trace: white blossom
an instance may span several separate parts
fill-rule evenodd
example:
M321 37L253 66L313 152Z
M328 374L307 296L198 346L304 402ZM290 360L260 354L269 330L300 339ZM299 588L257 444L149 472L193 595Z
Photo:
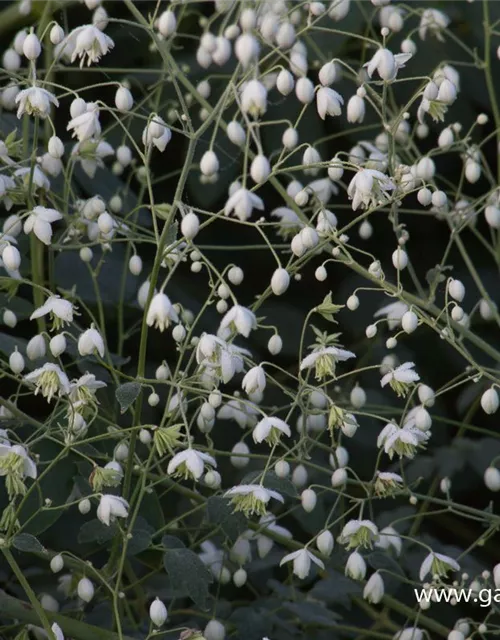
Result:
M190 448L176 454L170 461L167 468L168 475L178 475L186 478L190 477L196 480L200 479L204 472L206 464L212 467L217 467L216 462L213 457L208 454Z
M56 295L54 296L50 296L43 305L35 310L30 316L30 320L36 319L44 316L50 314L54 321L54 326L59 327L64 326L64 324L70 324L73 320L73 315L74 311L73 304L69 301L64 299Z
M37 86L33 86L19 92L16 97L15 102L18 106L17 116L19 119L25 114L37 116L44 119L50 114L51 104L58 108L59 104L57 99L52 93L45 89Z
M423 581L428 574L441 576L445 576L450 571L460 571L460 565L452 558L443 554L432 552L425 557L420 568L419 575L420 580Z
M105 349L103 338L99 332L92 326L91 328L85 331L79 336L78 343L78 350L81 356L92 355L96 350L102 358L104 357Z
M66 47L71 51L71 63L79 57L81 68L87 60L87 66L100 61L101 57L109 52L114 46L113 40L94 25L83 25L73 30L62 43L63 49Z
M99 120L99 106L95 103L86 103L86 111L72 118L67 125L67 131L73 130L72 136L77 138L80 142L94 138L98 138L101 133L101 126Z
M252 434L253 438L256 443L260 443L265 440L272 444L279 441L282 433L289 437L291 436L291 431L289 425L279 418L273 417L266 417L261 420L258 423L255 427Z
M62 214L55 210L41 206L35 206L26 219L24 223L24 232L27 234L33 232L40 241L47 245L51 245L52 233L52 223L63 218Z
M378 206L387 202L390 197L389 192L395 189L395 185L389 177L380 171L375 169L361 169L355 175L349 183L347 192L349 197L352 201L352 208L355 212L361 206L368 208L374 206Z
M326 115L335 116L340 116L342 107L344 103L343 97L339 93L328 87L321 87L317 92L316 97L318 113L323 120L325 119Z
M249 219L252 214L253 209L262 210L264 209L264 201L254 193L244 188L239 188L230 196L225 205L224 210L225 215L228 216L232 214L240 220L245 221Z
M109 494L105 494L101 496L97 511L97 517L102 523L108 526L118 518L128 518L128 513L129 505L127 501L121 497Z
M178 315L168 297L163 293L156 293L153 297L149 306L146 318L147 326L153 326L162 332L169 327L171 322L178 323L179 321Z
M218 335L221 336L227 335L227 332L234 332L242 335L248 338L251 331L257 329L257 320L254 313L249 309L240 305L234 305L224 316L219 326Z
M58 365L51 363L46 363L41 367L26 375L24 381L35 384L35 396L40 391L49 403L55 394L62 395L68 394L70 390L69 380L66 374L62 371Z
M322 569L324 569L324 563L306 548L304 548L286 555L280 562L280 566L288 562L293 561L293 573L301 579L305 579L309 574L312 561Z

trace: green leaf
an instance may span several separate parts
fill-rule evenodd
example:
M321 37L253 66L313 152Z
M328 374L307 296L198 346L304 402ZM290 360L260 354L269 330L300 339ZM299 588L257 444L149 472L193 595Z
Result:
M162 538L162 545L167 549L185 549L185 544L180 539L175 536L169 535L164 535Z
M208 521L212 524L219 525L222 531L231 541L235 541L239 536L247 527L246 519L242 513L234 513L228 499L221 497L213 496L208 499L206 505Z
M281 478L271 471L267 471L262 482L262 483L265 488L293 497L297 497L298 495L295 485L287 478ZM240 484L253 484L260 483L262 479L262 471L252 471L244 476Z
M117 388L115 394L118 401L121 409L121 413L125 413L126 411L133 403L137 398L141 390L141 384L137 382L129 382L124 384Z
M208 587L213 580L212 574L193 551L183 548L167 549L164 554L163 560L165 569L173 585L178 585L181 592L187 593L192 600L202 609L206 609L207 605L207 599L209 594Z
M332 302L332 293L330 292L326 296L321 304L316 307L316 312L323 316L327 320L331 322L338 323L332 315L339 312L346 305L337 305Z
M104 544L112 539L117 532L118 528L115 523L109 526L108 526L96 519L94 519L82 525L78 538L78 542L81 544L96 542L99 544Z
M40 553L46 551L42 545L36 537L28 533L20 533L13 538L12 543L13 547L20 551L31 553Z

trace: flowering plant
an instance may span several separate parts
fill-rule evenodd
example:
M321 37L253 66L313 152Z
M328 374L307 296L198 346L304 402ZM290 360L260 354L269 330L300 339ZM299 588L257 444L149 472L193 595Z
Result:
M494 414L499 410L500 112L496 82L500 53L500 7L486 0L434 7L426 0L405 4L388 0L253 0L177 1L16 0L1 8L2 62L0 108L0 636L5 639L148 640L157 636L182 640L320 640L359 637L406 640L483 638L500 636L500 572L495 536L500 526L500 440ZM442 601L432 594L453 589L497 594L477 608L455 596Z

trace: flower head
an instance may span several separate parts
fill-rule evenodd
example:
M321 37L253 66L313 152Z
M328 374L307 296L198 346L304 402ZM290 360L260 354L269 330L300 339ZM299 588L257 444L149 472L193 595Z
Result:
M103 359L105 351L104 342L102 337L92 324L91 328L83 332L78 339L78 350L81 356L92 355L96 350Z
M176 454L169 462L167 469L168 474L186 478L190 477L197 480L202 476L206 465L213 467L217 466L215 459L211 456L205 453L190 448Z
M244 377L242 383L242 387L247 394L252 394L256 392L263 392L266 386L266 382L265 373L263 367L259 366L255 366L250 369Z
M428 34L435 36L439 41L444 42L442 31L446 29L449 24L450 20L448 16L442 12L436 9L426 9L422 14L419 29L419 35L422 40L425 40Z
M125 499L121 497L109 494L105 494L101 497L97 512L97 517L102 523L108 526L117 518L127 518L129 505Z
M73 130L72 136L77 138L80 142L99 137L101 133L101 126L99 120L99 108L97 103L87 103L86 107L86 111L75 117L70 120L67 126L67 130L69 131Z
M378 529L374 523L369 520L350 520L344 527L339 538L339 542L346 545L347 549L360 547L371 548L373 544L378 538L379 534Z
M383 472L377 471L374 486L375 493L380 496L385 496L392 495L400 489L403 487L403 478L398 474L390 472Z
M367 208L384 204L389 200L389 196L388 192L395 189L395 185L389 177L380 171L375 169L361 169L354 176L348 186L348 195L352 202L352 208L355 212L360 206Z
M315 376L317 380L321 380L326 377L330 376L334 377L335 373L336 363L340 361L345 361L356 356L350 351L331 346L318 349L314 351L303 359L299 366L301 371L315 366Z
M418 448L424 444L428 440L430 436L429 432L424 432L412 426L405 426L401 428L391 422L383 428L378 437L377 444L379 448L383 446L385 451L391 459L396 454L400 457L414 458Z
M152 114L151 118L144 130L142 136L142 141L144 146L148 147L152 145L156 147L161 152L163 152L170 141L172 136L171 130L166 125L163 119L156 114Z
M66 44L72 52L71 57L71 62L74 62L79 57L81 68L85 63L86 58L88 67L93 63L98 62L102 56L108 53L114 46L113 40L99 29L93 25L83 25L73 30L66 38Z
M70 324L73 320L73 315L74 309L72 303L58 296L50 296L43 305L35 310L30 316L30 320L36 319L48 314L50 314L53 321L53 329L60 329L66 324Z
M277 444L280 440L282 433L289 437L291 436L291 431L289 425L279 418L273 417L265 417L256 425L253 431L253 436L254 442L259 443L263 442L265 440L271 445Z
M375 71L377 71L381 79L389 82L395 79L399 69L404 67L406 63L412 56L412 54L404 53L394 55L391 51L385 48L379 48L370 61L364 65L370 78L372 77Z
M35 396L41 391L42 395L50 402L52 398L56 393L61 396L69 393L70 387L68 378L58 365L51 363L47 363L42 367L37 369L25 376L24 381L35 384Z
M17 117L20 119L24 113L45 119L50 113L51 105L58 107L59 103L56 97L49 91L40 87L33 86L19 92L16 97L15 101L18 106Z
M432 576L436 575L439 577L446 576L449 571L460 571L460 565L452 558L443 554L431 552L424 560L420 568L419 577L422 582L430 572Z
M251 216L253 209L264 210L264 201L254 193L244 188L239 188L228 199L224 208L224 214L228 217L231 213L240 220L244 221L248 220Z
M232 333L238 333L248 338L250 331L257 328L257 321L253 312L249 309L240 305L234 305L224 316L219 326L218 335L226 337Z
M338 116L341 114L341 110L344 100L340 94L334 90L328 87L321 87L316 94L316 100L318 115L324 120L326 115L334 116Z
M256 514L260 516L267 514L266 506L272 498L284 503L282 495L275 491L266 488L261 485L252 484L250 485L242 485L236 486L226 491L225 496L231 497L231 503L233 504L235 512L243 512L246 517Z
M63 216L57 210L40 206L35 206L24 223L24 232L27 234L33 232L40 241L47 245L51 245L52 233L52 228L51 224L56 221L62 219Z
M408 391L410 384L419 381L420 377L414 369L414 363L410 362L406 362L394 369L393 369L381 378L381 386L383 387L389 384L393 390L398 394L396 395L405 397Z
M147 313L146 320L148 326L153 326L162 332L169 327L171 322L179 322L178 315L168 297L163 293L158 293L153 296Z
M302 580L309 575L311 565L311 561L318 565L322 569L324 569L324 563L306 548L300 549L287 555L281 560L280 565L281 566L287 562L293 561L293 573Z

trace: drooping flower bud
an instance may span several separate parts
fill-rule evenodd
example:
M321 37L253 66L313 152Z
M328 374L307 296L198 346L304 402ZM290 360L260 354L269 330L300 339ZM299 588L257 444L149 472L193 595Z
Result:
M162 601L158 597L151 603L149 611L150 618L153 623L156 627L160 627L164 624L167 619L168 615L167 609Z

